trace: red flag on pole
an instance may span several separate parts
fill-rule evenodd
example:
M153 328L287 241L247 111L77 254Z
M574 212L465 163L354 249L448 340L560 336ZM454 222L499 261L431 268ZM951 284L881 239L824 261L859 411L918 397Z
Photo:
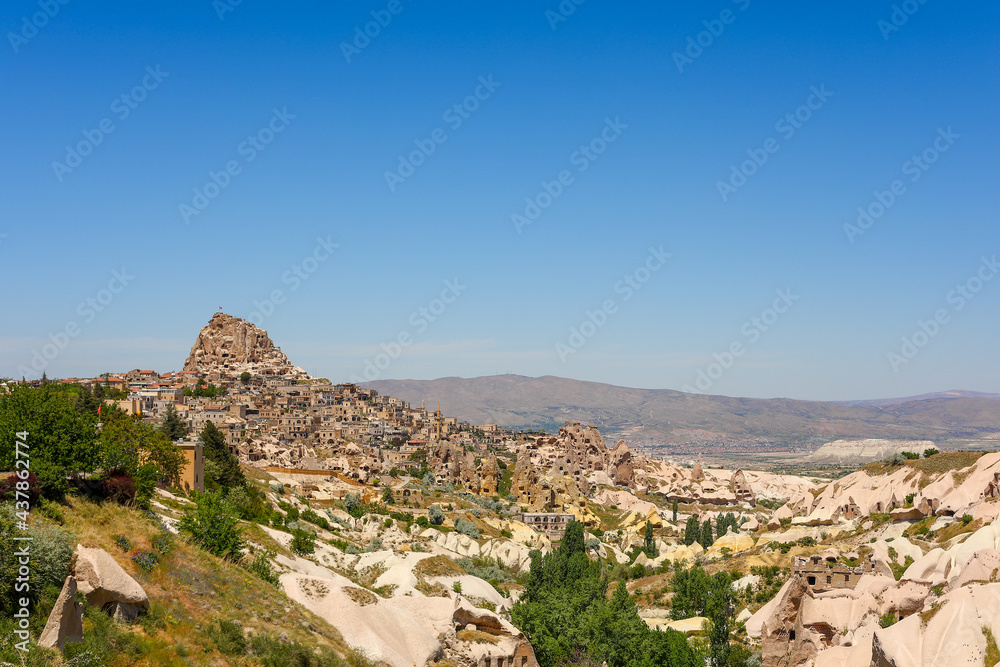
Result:
M99 406L97 412L98 415L102 414L101 413L101 406Z

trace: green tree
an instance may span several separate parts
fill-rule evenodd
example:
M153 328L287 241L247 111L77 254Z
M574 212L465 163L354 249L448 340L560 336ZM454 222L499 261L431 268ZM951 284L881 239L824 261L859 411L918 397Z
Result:
M644 535L644 545L643 550L648 558L654 559L659 555L655 545L653 533L653 526L648 520L646 523Z
M672 503L672 521L675 525L678 520L678 514L679 504L677 499L674 499Z
M251 373L245 371L240 374L239 378L240 382L244 384L248 384L251 378Z
M702 524L699 538L699 542L703 548L708 549L714 542L711 519L706 519L704 523Z
M239 485L245 485L246 481L238 461L226 445L224 435L216 428L212 422L208 421L199 436L202 442L205 460L215 465L217 469L216 478L212 480L214 484L224 488L228 488ZM207 474L206 482L210 481Z
M428 510L428 518L431 524L436 525L440 525L444 522L445 516L439 505L431 505Z
M167 406L161 425L161 430L172 440L180 440L187 436L187 427L177 412L172 403Z
M390 505L394 504L394 499L391 486L384 486L382 493L382 500L386 505Z
M157 482L177 483L185 459L182 452L165 433L144 422L136 415L129 415L115 407L108 406L99 438L101 448L101 468L107 473L125 473L133 478L136 486L136 502L141 507L147 507Z
M100 463L100 447L96 434L97 413L81 413L65 393L59 391L51 384L38 388L20 384L12 387L8 393L0 394L0 470L14 470L18 439L26 443L29 449L23 451L29 454L32 472L37 474L42 484L44 497L50 499L60 500L68 489L67 475L94 472ZM17 434L26 432L27 439L18 438Z
M193 542L213 554L222 558L238 561L243 547L242 532L236 512L230 503L225 500L219 492L197 494L195 500L196 506L181 519L180 527L191 536Z
M528 636L542 667L570 664L599 664L605 660L610 667L650 667L667 664L682 667L695 667L694 654L681 633L651 632L639 616L622 578L609 600L606 594L609 583L600 563L589 559L585 551L583 525L573 520L568 524L560 546L554 552L544 555L537 551L532 552L530 569L525 582L525 591L511 611L513 623Z
M701 537L701 524L696 516L692 515L688 519L686 523L684 538L684 544L690 546L696 542L699 542Z

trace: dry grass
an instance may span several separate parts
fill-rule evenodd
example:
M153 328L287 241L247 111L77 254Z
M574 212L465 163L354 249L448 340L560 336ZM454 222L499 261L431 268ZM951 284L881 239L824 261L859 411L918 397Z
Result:
M452 559L443 555L439 555L430 558L424 559L417 563L413 570L415 574L429 577L448 576L460 576L466 574L466 571L456 564Z
M497 638L489 633L477 630L460 630L456 636L459 641L463 641L480 644L497 644Z
M352 587L344 587L343 589L352 600L361 606L373 604L377 603L377 597L369 591L363 589Z
M115 543L113 535L126 534L138 550L151 551L152 540L163 534L157 526L139 511L107 503L96 504L84 499L70 498L70 507L63 509L66 526L84 546L102 548L112 555L122 568L140 584L149 596L151 621L131 626L130 631L147 636L155 647L139 664L153 665L186 664L178 655L176 647L181 646L191 654L200 656L198 664L227 664L204 629L213 624L217 618L241 620L245 628L259 634L277 636L283 634L308 646L328 646L341 656L350 656L351 651L335 628L288 598L281 590L259 579L236 564L221 560L175 536L170 553L163 556L151 573L142 572Z
M984 665L996 665L1000 660L1000 649L998 649L997 643L989 627L983 626L981 629L986 641L986 652L984 658Z
M943 607L947 601L941 601L939 602L933 602L930 609L926 611L920 612L919 616L923 625L927 625L930 621Z
M957 536L966 533L971 533L983 526L982 520L978 519L965 524L961 521L957 521L936 531L935 535L938 543L944 543Z

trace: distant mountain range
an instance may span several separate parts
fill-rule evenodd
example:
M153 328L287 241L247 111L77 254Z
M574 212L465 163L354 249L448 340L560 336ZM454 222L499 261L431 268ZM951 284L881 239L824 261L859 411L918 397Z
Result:
M514 374L466 378L450 377L431 380L379 380L364 385L415 404L424 401L430 408L440 403L445 414L476 424L496 423L506 427L558 429L566 420L596 425L610 438L624 437L629 441L644 444L730 444L742 442L811 449L831 440L850 438L928 439L939 443L958 439L995 438L1000 431L1000 395L961 391L950 391L907 398L844 402L824 402L787 399L759 399L689 394L673 390L638 389L550 376L534 378Z
M1000 399L1000 394L979 392L962 390L952 390L950 391L929 393L913 396L901 398L893 398L847 401L839 401L835 403L846 405L862 405L883 406L894 405L907 402L918 401L941 398L983 398L996 400Z

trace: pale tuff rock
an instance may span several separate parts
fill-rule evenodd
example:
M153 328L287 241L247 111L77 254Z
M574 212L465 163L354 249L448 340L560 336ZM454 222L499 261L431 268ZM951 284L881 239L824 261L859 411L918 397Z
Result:
M927 449L935 447L934 441L925 440L856 439L858 440L838 440L824 444L808 457L810 461L832 463L843 463L850 462L857 463L881 460L897 453L908 452L921 453Z
M985 522L992 522L1000 512L1000 503L990 502L1000 498L1000 452L982 455L972 466L941 475L927 484L919 471L904 465L884 475L872 475L862 469L830 484L815 500L810 514L848 519L873 513L899 510L893 518L904 518L910 520L926 516L960 516L968 514ZM906 497L913 493L912 507L904 508Z
M288 358L268 337L267 332L244 320L222 313L216 313L207 325L202 328L184 365L184 370L206 374L217 372L231 375L246 372L253 374L308 378L304 370L291 364Z
M66 578L63 588L55 603L42 633L37 643L42 647L58 648L61 652L66 642L79 642L83 640L83 628L82 624L83 604L75 601L74 597L77 591L77 581L72 575Z
M143 588L105 551L99 548L88 548L78 544L75 551L76 560L74 575L79 584L78 589L86 598L88 604L102 609L117 619L133 620L141 613L149 609L149 600Z

